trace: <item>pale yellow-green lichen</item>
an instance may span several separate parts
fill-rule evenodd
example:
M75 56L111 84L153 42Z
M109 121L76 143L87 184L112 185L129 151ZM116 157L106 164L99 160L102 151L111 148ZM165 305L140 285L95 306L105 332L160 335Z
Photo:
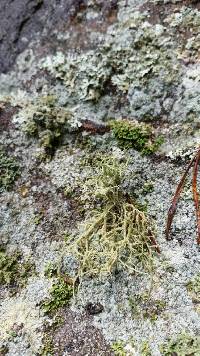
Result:
M95 177L88 182L90 189L90 194L93 199L97 199L98 205L86 220L77 237L73 236L67 240L67 251L72 254L78 263L77 277L82 278L85 276L104 276L112 273L116 270L126 269L130 272L138 273L151 272L153 267L153 245L152 240L154 237L154 230L151 221L145 216L144 212L140 211L129 197L125 196L120 188L120 182L122 178L122 168L117 160L111 158L107 161L101 159L100 168L97 177Z

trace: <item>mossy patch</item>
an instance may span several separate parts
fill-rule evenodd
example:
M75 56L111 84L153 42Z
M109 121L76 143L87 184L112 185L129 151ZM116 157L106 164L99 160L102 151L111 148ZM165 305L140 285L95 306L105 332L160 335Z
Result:
M10 189L16 180L19 175L20 172L19 165L16 159L10 155L9 155L4 151L0 148L0 193L2 192Z
M135 121L121 120L111 121L110 124L115 137L117 140L121 148L132 148L140 152L145 155L147 155L156 152L163 140L160 138L156 138L150 125L139 123Z
M185 355L198 356L200 353L200 337L198 336L194 336L184 333L175 338L173 338L160 347L161 354L164 356L171 356L175 355L180 356L187 356Z
M33 267L29 262L29 261L24 262L20 253L20 252L16 251L11 255L7 254L5 250L1 249L0 252L0 284L9 286L10 287L16 287L23 286L26 282L27 278L31 275L33 271Z
M57 281L53 284L52 288L50 291L50 298L43 303L42 307L45 313L50 313L55 311L59 309L60 308L68 306L70 303L71 298L73 297L73 293L74 289L73 290L73 285L68 283L69 282L64 279L66 278L59 277Z
M126 356L126 353L124 349L124 343L122 341L118 341L114 343L113 343L111 347L114 352L114 355L117 356Z
M129 300L129 304L131 309L131 311L133 318L141 318L148 319L153 322L157 319L160 314L165 310L166 305L165 301L161 300L154 299L148 294L150 293L144 293L142 294L132 298L130 296Z

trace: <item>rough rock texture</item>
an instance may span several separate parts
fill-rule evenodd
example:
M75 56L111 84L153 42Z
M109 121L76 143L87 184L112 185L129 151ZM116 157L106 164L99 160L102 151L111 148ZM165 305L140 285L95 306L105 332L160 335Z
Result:
M199 335L200 326L199 303L199 285L200 249L196 242L196 229L190 177L187 182L178 207L171 233L172 240L167 242L165 232L167 212L174 192L187 162L193 155L199 145L200 85L200 7L197 1L144 0L112 1L95 0L81 1L40 1L16 0L12 1L1 1L0 10L0 146L4 172L7 163L7 183L13 167L7 157L12 158L19 168L14 184L9 186L2 180L0 199L0 298L0 354L13 356L46 355L165 355L162 345L170 339L176 340L184 331L192 340ZM99 174L95 161L108 156L121 162L128 160L125 170L125 178L120 184L120 191L132 197L154 223L156 228L156 239L162 252L154 255L154 269L151 275L147 272L133 274L125 268L102 278L92 276L79 281L69 307L62 308L46 316L43 306L45 301L52 296L52 287L63 277L67 285L76 274L78 262L68 253L67 242L70 235L77 239L85 221L94 208L103 209L94 189L94 180ZM116 120L124 119L149 125L153 137L163 136L163 142L155 152L145 157L137 150L121 147L108 126L111 119ZM20 274L20 281L11 282L9 278L13 265L22 270L28 265L29 273ZM20 257L14 264L4 261L3 256L13 256L20 252ZM192 354L199 356L197 348Z

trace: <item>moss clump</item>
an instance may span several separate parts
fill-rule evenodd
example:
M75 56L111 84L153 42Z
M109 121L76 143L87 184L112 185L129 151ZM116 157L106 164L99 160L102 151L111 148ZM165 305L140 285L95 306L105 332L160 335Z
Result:
M187 288L191 296L194 303L197 304L197 311L200 311L200 307L198 307L198 303L200 302L200 272L196 277L187 284Z
M158 316L165 310L166 305L165 301L161 300L156 300L150 297L149 293L144 293L144 294L137 296L133 298L129 298L129 303L131 310L131 311L133 318L139 318L143 317L145 319L150 319L153 323L153 321L157 320Z
M115 137L118 141L120 147L125 148L132 148L140 152L145 155L153 153L157 150L162 141L160 138L155 139L150 126L146 124L135 122L137 121L120 120L112 121L110 124Z
M38 139L41 146L45 151L47 153L51 155L55 150L56 147L61 143L63 138L65 134L72 130L70 124L71 114L66 108L58 106L57 100L55 96L48 95L38 98L35 102L28 105L25 109L24 115L26 118L26 122L24 128L24 130L28 135L36 137Z
M131 272L141 272L145 269L151 272L153 264L153 251L155 247L155 242L152 223L143 212L136 208L133 201L120 189L121 180L124 173L118 160L111 158L102 158L99 168L98 174L88 182L90 189L90 196L97 202L97 206L89 216L81 229L78 238L73 236L67 240L68 251L75 257L79 265L77 275L80 279L84 276L100 276L109 274L117 270L126 269Z
M124 349L124 343L122 341L118 341L112 344L112 350L113 350L115 355L118 356L126 356L126 353Z
M19 175L19 165L15 158L12 157L6 153L0 148L0 193L6 190L10 190L8 189L12 186L16 179Z
M165 356L171 356L175 355L180 356L184 356L188 355L193 356L198 356L200 353L200 337L198 336L194 336L184 333L180 335L179 334L178 338L169 340L168 342L161 346L160 350L162 355Z
M148 341L143 341L141 346L140 349L141 356L150 356L152 355L150 347Z
M0 284L7 285L13 287L24 285L27 279L31 274L32 268L31 264L28 262L22 262L21 254L17 251L11 255L9 255L4 251L6 250L1 249L0 252Z
M53 285L51 290L50 293L50 299L44 302L42 306L44 311L48 313L55 311L62 307L68 306L72 297L73 297L73 285L72 285L67 282L66 282L64 278L60 277L57 282Z

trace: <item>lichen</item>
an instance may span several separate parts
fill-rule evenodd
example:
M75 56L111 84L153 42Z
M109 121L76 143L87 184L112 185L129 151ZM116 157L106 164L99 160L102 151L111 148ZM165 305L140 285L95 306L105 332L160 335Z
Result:
M28 103L21 113L25 117L24 131L30 136L36 137L39 141L40 146L44 149L46 153L51 155L62 141L64 136L68 133L73 131L73 130L70 124L72 116L71 112L67 109L58 105L56 96L48 95L46 96L41 96L31 103Z
M85 221L84 226L80 227L79 237L73 235L67 241L67 249L69 254L71 253L78 262L77 278L81 279L85 276L101 276L113 273L115 270L126 269L131 272L140 273L145 270L149 272L153 269L153 251L155 247L154 230L152 223L143 212L137 209L130 197L127 197L120 188L120 184L122 177L122 168L117 160L113 158L108 159L102 158L100 168L98 174L89 181L90 195L93 199L97 199L98 205Z
M19 163L17 161L12 155L8 155L1 147L0 150L0 193L6 190L9 190L16 180L19 175L20 171L19 167Z
M200 352L200 337L198 336L194 336L184 333L175 338L171 339L163 345L162 345L160 349L163 356L168 356L177 355L182 356L189 355L198 356Z
M200 298L200 274L197 274L195 278L189 282L188 281L187 288L188 292L191 297L193 302L194 302L197 307L197 311L199 311L200 313L200 306L199 308Z
M143 293L143 294L129 298L129 304L131 309L132 317L135 318L141 318L148 319L152 322L154 322L165 309L166 305L165 301L161 300L155 299L151 296L150 296L148 292Z
M110 104L116 103L117 98L126 94L132 116L140 120L149 120L156 119L162 115L165 100L172 101L174 100L172 93L174 86L178 84L181 71L181 67L177 58L176 44L170 36L166 36L166 28L160 24L152 25L147 21L146 13L142 14L136 10L127 14L122 15L119 22L112 26L106 36L103 45L96 50L92 50L82 54L65 55L59 51L55 56L48 56L43 62L42 67L48 70L54 77L59 79L65 86L67 102L70 106L78 105L82 112L92 111L99 114L101 110L101 99L106 97L109 89L110 98L114 98L114 101L109 99ZM90 103L90 106L85 107L86 103Z

